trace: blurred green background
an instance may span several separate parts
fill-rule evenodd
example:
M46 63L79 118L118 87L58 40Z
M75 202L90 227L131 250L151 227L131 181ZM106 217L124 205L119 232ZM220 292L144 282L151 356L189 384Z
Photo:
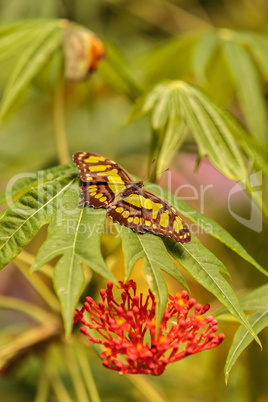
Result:
M117 57L132 81L131 91L125 87L118 77L109 66L109 60L103 60L98 71L86 82L65 84L65 127L70 156L76 151L81 150L100 153L117 161L130 172L142 177L148 173L149 156L151 136L148 117L126 124L126 120L133 104L144 90L148 90L159 80L170 78L192 80L187 64L190 56L187 46L183 48L178 61L167 60L166 68L158 69L159 57L165 57L165 44L174 38L194 34L214 27L247 30L267 34L268 4L267 0L184 0L178 1L156 0L61 0L48 0L44 2L29 0L0 0L0 23L33 18L66 18L76 22L93 31ZM226 333L226 340L218 349L191 357L173 365L159 378L146 378L149 384L145 386L142 379L122 377L103 368L98 358L91 350L91 369L102 401L137 401L146 400L141 390L151 386L162 401L220 401L263 402L268 400L267 369L267 328L259 335L263 345L263 351L254 343L243 353L232 370L226 387L223 371L227 353L238 325L220 319L219 324L220 331ZM53 116L54 84L53 69L45 69L16 103L12 110L0 125L0 185L2 190L13 176L23 172L30 172L56 165L59 161L54 134ZM172 172L172 186L174 190L183 183L190 183L200 190L202 186L212 185L206 192L203 206L199 201L191 201L191 193L183 190L179 195L189 198L188 202L207 216L212 218L230 232L261 265L267 267L267 223L263 221L263 230L258 233L240 224L228 211L228 194L234 184L220 173L206 160L201 165L199 171L195 172L196 154L190 152L191 139L174 159L170 168ZM42 367L39 349L21 359L17 359L0 379L0 396L3 401L28 401L37 400L36 387ZM228 268L232 276L232 285L239 296L262 284L263 278L260 273L221 244L206 235L200 235L201 240ZM13 262L10 267L1 272L0 291L2 295L14 296L33 303L43 303ZM192 278L185 274L193 296L201 303L209 302L212 306L212 313L220 307L211 294L194 282ZM0 327L3 333L17 321L23 322L26 328L29 322L19 313L2 310L0 314ZM242 120L235 101L231 101L231 95L226 84L226 94L222 85L222 92L211 92L210 96L227 107ZM242 190L232 203L233 210L245 217L249 216L249 197ZM122 252L115 247L114 253L105 250L119 280L123 272ZM50 349L56 367L61 373L67 388L69 379L56 342ZM0 89L1 93L16 59L16 55L0 65ZM34 255L44 238L46 231L42 231L25 250ZM96 277L90 289L97 293L101 283ZM161 186L169 186L164 174L160 179ZM136 280L142 282L138 265L135 271ZM267 83L262 81L263 95L267 93ZM176 290L176 285L170 280L170 293ZM52 392L49 401L58 400ZM6 345L3 337L0 347Z

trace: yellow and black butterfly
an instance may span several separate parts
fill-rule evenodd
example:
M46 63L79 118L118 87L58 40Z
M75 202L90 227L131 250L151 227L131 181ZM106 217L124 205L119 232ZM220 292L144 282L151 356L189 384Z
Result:
M81 192L83 196L81 203L86 203L95 208L105 207L109 216L116 222L130 228L134 231L141 233L151 232L157 235L162 235L170 237L177 242L184 243L191 241L191 235L187 225L179 214L176 209L154 194L142 188L144 183L141 181L135 183L127 171L115 162L103 156L94 153L82 152L76 152L73 156L73 161L78 165L80 172L80 177L83 183L81 187Z

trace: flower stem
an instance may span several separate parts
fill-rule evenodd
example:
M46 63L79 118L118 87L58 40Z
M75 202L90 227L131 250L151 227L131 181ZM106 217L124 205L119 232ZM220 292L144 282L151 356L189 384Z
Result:
M54 124L54 130L57 152L60 164L68 163L70 159L65 129L64 126L64 78L62 74L61 74L58 79L57 85L55 90L53 110Z
M85 381L86 386L90 395L91 401L97 402L101 402L95 382L92 374L88 359L83 349L77 349L77 357L82 370L82 371Z
M77 396L77 400L80 400L85 402L89 401L89 400L85 386L87 379L83 382L76 357L73 349L70 344L67 344L67 346L65 349L66 362L69 368L70 373L73 383Z
M143 375L137 375L135 376L131 375L127 375L128 380L133 383L136 387L144 396L148 401L161 402L167 402L167 399L163 396L161 396L161 392L159 388L158 390L155 383L153 383L153 384L142 376Z

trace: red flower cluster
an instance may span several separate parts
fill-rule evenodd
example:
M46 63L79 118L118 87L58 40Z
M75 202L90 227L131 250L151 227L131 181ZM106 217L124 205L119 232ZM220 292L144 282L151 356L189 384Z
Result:
M178 361L187 356L218 346L224 340L224 334L216 335L218 321L211 316L205 317L201 316L209 310L209 304L196 304L196 300L189 297L186 291L176 293L175 297L169 296L169 300L157 333L155 316L156 310L156 299L150 290L143 304L143 294L136 295L136 283L132 280L124 284L120 281L120 287L123 291L121 295L122 303L115 302L112 289L114 284L108 281L107 290L101 289L100 294L102 299L97 305L91 297L86 297L86 301L80 311L76 309L74 324L78 321L90 329L96 330L102 337L97 339L92 336L84 326L79 330L84 334L94 343L103 344L105 348L101 355L105 367L117 371L121 374L144 374L161 375L169 363ZM87 322L84 317L84 311L89 312L91 322ZM189 316L189 311L195 306L194 314Z

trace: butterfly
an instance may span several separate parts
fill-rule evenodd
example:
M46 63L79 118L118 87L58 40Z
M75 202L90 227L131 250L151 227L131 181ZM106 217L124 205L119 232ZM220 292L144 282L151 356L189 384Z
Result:
M114 221L131 229L139 233L145 233L150 232L156 235L162 235L167 236L180 243L188 243L191 239L191 235L188 227L175 208L156 195L149 191L143 189L144 181L135 182L125 169L115 162L103 156L94 153L84 152L76 152L73 156L73 160L77 165L80 171L80 177L83 183L80 189L83 196L81 203L86 203L90 206L97 208L103 207L107 209L107 213Z

